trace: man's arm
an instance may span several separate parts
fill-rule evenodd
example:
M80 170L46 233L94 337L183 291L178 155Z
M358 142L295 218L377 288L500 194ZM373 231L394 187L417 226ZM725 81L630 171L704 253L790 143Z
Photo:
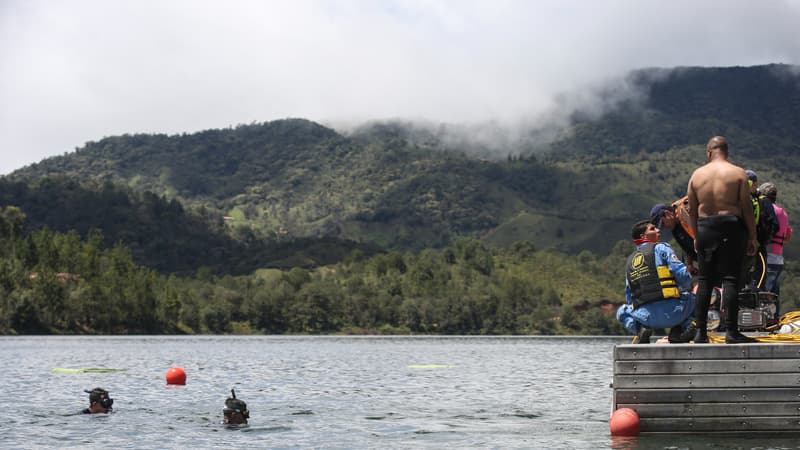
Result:
M788 212L787 214L784 208L784 214L786 214L787 223L786 226L786 230L784 231L783 242L785 243L790 241L792 236L793 230L789 224L788 217Z
M692 234L695 238L695 252L697 252L697 246L696 241L697 233L697 229L698 211L699 203L696 192L694 190L693 186L694 174L690 179L687 188L687 194L689 207L689 211L690 225Z
M686 254L685 258L686 262L685 262L687 269L691 275L695 275L697 274L697 270L694 266L694 260L691 255Z
M749 186L747 182L747 178L742 170L741 176L739 178L739 201L742 214L742 219L745 223L747 231L747 255L751 256L755 255L758 249L758 245L756 237L756 230L754 213Z

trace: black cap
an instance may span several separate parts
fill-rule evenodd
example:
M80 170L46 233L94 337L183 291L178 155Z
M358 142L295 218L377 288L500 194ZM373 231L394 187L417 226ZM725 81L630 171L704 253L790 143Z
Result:
M664 212L672 208L665 204L661 203L653 206L650 212L650 222L654 224L659 230L662 226L662 221Z

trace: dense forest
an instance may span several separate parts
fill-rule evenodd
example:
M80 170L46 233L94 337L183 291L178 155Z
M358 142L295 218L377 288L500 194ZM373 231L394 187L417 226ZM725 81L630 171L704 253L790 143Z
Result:
M368 257L356 249L339 263L312 270L296 267L289 270L263 269L247 276L215 275L205 268L190 277L168 276L135 264L126 246L104 247L102 233L93 229L84 242L76 232L60 233L44 228L24 234L25 216L16 206L0 209L0 310L1 333L355 333L536 334L616 334L622 331L614 318L611 302L619 302L619 285L604 280L621 279L620 253L599 259L586 251L576 258L548 251L537 251L532 244L522 242L501 251L493 251L477 240L466 238L440 250L429 249L416 253L387 252ZM620 252L629 251L626 245L620 245Z
M704 144L711 135L724 134L732 141L732 160L778 185L778 201L791 215L800 210L800 132L795 125L800 114L800 69L790 66L772 65L744 68L648 69L632 73L625 83L638 94L620 99L614 89L599 94L615 106L599 116L576 111L552 141L522 140L488 145L451 138L449 126L429 127L400 122L374 122L344 133L305 119L286 119L178 135L138 134L107 137L0 177L0 333L461 333L602 334L622 332L609 311L622 300L622 264L631 248L627 239L632 223L646 216L652 205L682 197L692 169L705 162ZM793 259L800 254L800 239L787 245L788 264L783 276L784 311L797 308L800 283ZM532 127L530 137L544 133Z

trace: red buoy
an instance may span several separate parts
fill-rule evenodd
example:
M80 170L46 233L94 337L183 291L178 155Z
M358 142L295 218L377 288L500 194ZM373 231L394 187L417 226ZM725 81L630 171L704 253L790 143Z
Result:
M610 419L610 430L612 435L617 436L637 436L640 431L640 423L638 414L633 409L627 408L620 408L613 413Z
M166 380L167 384L174 385L186 385L186 375L183 369L179 367L173 367L168 370L166 374Z

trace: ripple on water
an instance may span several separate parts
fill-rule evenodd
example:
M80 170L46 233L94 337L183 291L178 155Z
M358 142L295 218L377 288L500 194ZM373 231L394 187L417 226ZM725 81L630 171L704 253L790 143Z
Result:
M136 336L130 337L1 337L0 410L4 448L134 448L138 449L207 448L504 448L592 449L617 448L608 433L612 349L615 343L627 343L629 339L587 338L465 337L239 337L201 336L183 337ZM730 441L655 440L637 440L640 448L798 448L797 442L786 440L743 441L732 446ZM223 405L232 387L247 404L251 415L248 426L231 429L221 425ZM101 416L74 414L87 406L87 396L82 390L99 386L108 389L115 400L115 413ZM53 368L109 367L124 368L127 372L51 374ZM187 372L186 386L165 386L164 373L176 365Z

